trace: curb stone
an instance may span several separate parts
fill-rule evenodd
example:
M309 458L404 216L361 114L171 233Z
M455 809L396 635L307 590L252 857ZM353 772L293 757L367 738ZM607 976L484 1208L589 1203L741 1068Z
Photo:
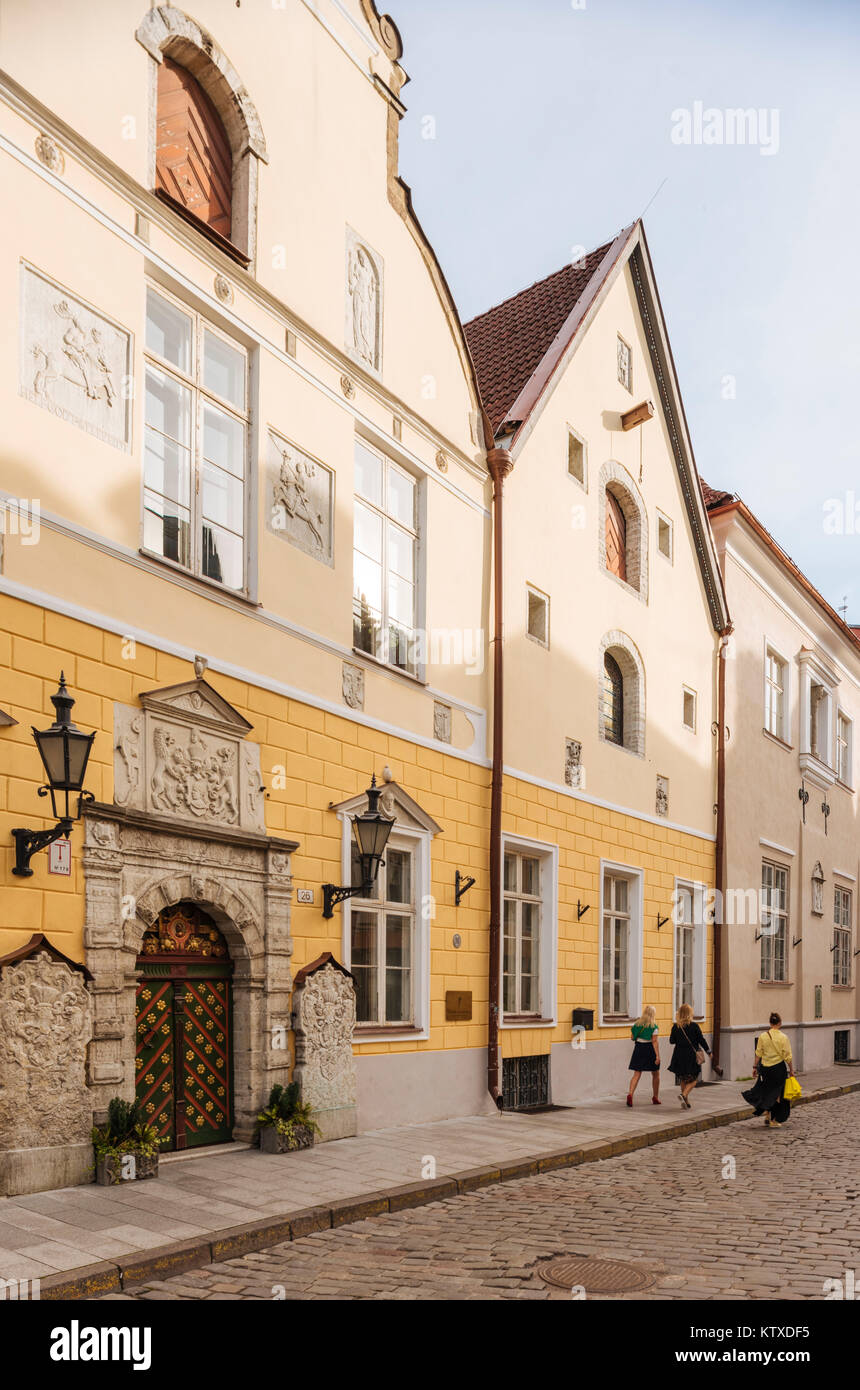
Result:
M336 1202L320 1204L277 1217L219 1230L194 1241L172 1243L114 1261L103 1261L46 1277L40 1281L41 1300L90 1300L144 1283L223 1261L300 1238L316 1232L364 1220L377 1215L411 1209L490 1186L626 1154L645 1147L753 1118L751 1109L746 1108L677 1123L614 1141L597 1141L576 1148L535 1155L507 1163L474 1168L436 1180L406 1184ZM803 1094L794 1105L830 1100L860 1091L860 1081Z

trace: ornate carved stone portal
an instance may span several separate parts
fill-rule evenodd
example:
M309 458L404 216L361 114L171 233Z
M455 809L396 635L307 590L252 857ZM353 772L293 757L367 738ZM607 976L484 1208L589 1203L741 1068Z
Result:
M115 804L87 806L83 857L86 882L85 951L93 978L94 1036L90 1051L89 1076L94 1109L99 1117L114 1094L131 1100L135 1092L135 1002L138 958L144 938L164 909L190 902L210 916L225 940L233 963L234 1139L250 1139L256 1115L273 1084L289 1081L290 958L291 856L297 844L265 835L258 745L244 740L251 726L205 679L199 679L142 694L139 708L115 706Z
M327 952L296 974L293 1003L293 1024L295 1032L296 1064L294 1078L300 1083L302 1099L313 1106L323 1142L357 1134L356 1072L352 1044L356 1015L354 977Z
M92 1162L92 1101L86 1082L85 1063L92 1030L92 1001L86 984L87 972L53 948L45 937L37 933L26 946L0 960L0 1195L15 1195L85 1182Z

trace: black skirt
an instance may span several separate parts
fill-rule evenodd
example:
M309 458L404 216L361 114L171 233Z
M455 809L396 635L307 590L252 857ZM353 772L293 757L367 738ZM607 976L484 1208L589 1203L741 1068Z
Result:
M771 1067L765 1067L759 1064L757 1081L751 1089L742 1093L743 1098L754 1108L754 1114L759 1115L767 1111L772 1119L781 1124L786 1122L790 1114L790 1102L784 1099L783 1091L788 1074L788 1069L785 1061Z
M656 1060L654 1045L651 1041L636 1040L628 1070L636 1072L652 1072L659 1071L660 1067Z

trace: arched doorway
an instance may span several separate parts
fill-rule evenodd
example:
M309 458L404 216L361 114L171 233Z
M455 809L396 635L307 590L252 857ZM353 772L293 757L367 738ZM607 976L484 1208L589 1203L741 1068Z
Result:
M232 1139L233 1117L232 1014L232 965L226 940L212 918L192 902L181 902L162 911L144 935L137 961L136 1045L135 1050L136 1094L147 1122L155 1126L164 1141L163 1151L227 1142Z

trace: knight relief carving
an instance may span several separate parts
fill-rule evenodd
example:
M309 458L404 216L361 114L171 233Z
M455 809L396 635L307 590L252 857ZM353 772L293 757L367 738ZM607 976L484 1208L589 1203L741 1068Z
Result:
M379 370L381 365L382 279L380 259L348 228L347 233L347 297L346 348L355 359L373 370Z
M268 431L267 456L271 490L270 498L269 529L314 558L331 565L333 558L332 534L333 484L332 471L283 438L271 427Z
M251 726L202 677L185 684L145 693L141 697L142 710L115 704L115 801L123 807L201 823L264 832L265 820L259 744L244 741Z
M26 264L21 268L22 286L19 391L26 398L110 444L127 451L131 442L131 399L124 389L131 373L131 335L120 326Z
M75 1144L88 1140L92 1123L92 1103L85 1076L87 1046L92 1035L91 1000L82 975L44 951L40 952L2 970L0 985L0 1148L9 1149Z
M314 1107L324 1138L333 1138L356 1132L356 1078L352 1044L356 1015L354 982L351 976L330 962L297 981L293 1004L296 1048L295 1078L301 1085L302 1098Z

